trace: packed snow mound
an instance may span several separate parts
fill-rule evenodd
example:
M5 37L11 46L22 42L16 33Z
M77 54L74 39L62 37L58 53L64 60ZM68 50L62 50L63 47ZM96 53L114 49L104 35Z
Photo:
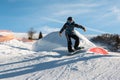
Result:
M84 46L86 50L87 49L88 49L92 47L96 47L97 46L93 43L83 35L81 34L77 31L75 31L75 33L80 39L80 46Z
M62 47L66 47L66 44L67 42L65 38L65 36L64 34L61 38L58 33L59 32L53 32L47 35L43 38L37 41L33 46L33 50L38 51L50 51L56 48Z
M57 31L58 32L53 32L49 34L43 38L37 41L33 46L33 50L36 51L51 51L57 49L61 47L66 47L67 45L67 41L65 36L63 32L63 34L61 38L59 35L59 32ZM75 31L75 33L80 39L80 45L78 46L84 46L86 50L87 49L91 47L95 47L96 46L85 37L77 31ZM74 43L74 40L71 41Z
M4 30L0 30L0 42L8 41L14 39L15 38L12 32L10 31Z

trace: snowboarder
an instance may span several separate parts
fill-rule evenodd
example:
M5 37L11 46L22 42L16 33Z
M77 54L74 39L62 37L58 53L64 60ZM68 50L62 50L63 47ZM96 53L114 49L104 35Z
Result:
M85 31L86 31L85 27L84 27L81 25L77 24L73 21L72 17L68 17L67 20L67 21L63 26L61 30L59 31L59 35L62 36L62 32L65 30L66 39L67 39L68 48L68 52L75 52L73 51L78 50L82 48L77 46L79 46L79 37L75 34L74 29L75 27L83 29ZM71 38L73 38L75 40L74 49L72 49L72 43Z

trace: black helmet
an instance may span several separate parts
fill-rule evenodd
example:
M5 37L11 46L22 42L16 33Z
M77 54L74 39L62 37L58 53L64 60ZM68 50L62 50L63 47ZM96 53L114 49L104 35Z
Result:
M72 17L68 17L67 20L72 20Z

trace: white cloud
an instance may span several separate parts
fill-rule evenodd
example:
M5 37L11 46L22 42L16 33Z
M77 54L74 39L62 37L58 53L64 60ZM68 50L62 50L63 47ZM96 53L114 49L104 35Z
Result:
M120 8L119 8L115 6L113 7L111 8L113 9L111 9L114 15L116 15L117 19L120 20Z
M97 7L101 5L102 4L91 3L87 4L89 3L81 3L77 2L79 3L75 3L69 4L71 3L67 4L58 4L51 6L53 7L61 9L65 9L68 8L66 9L71 8L82 8L80 7L85 8L91 8L89 7L93 8L91 7Z
M72 10L68 9L70 10L62 10L55 13L52 15L59 16L63 16L72 15L70 16L77 15L87 13L92 12L92 10L88 9L83 9L85 10L81 9L72 9L74 10L70 9Z
M47 32L51 32L61 30L58 28L53 28L46 26L41 29L46 32L47 29ZM86 26L87 30L99 33L110 33L105 31L104 31L93 28L87 27ZM55 22L63 24L64 22L56 19L50 18L46 18L48 21Z
M43 19L49 21L53 22L62 23L63 25L64 22L56 19L45 17L43 17Z
M48 6L47 5L48 9L53 11L51 14L54 16L60 16L73 15L71 16L76 15L88 13L87 14L90 12L93 12L95 9L96 8L101 6L102 5L104 4L94 3L81 3L77 2L79 3L74 3L70 4L72 3L67 4L63 4L63 3L52 5Z
M86 27L89 31L91 31L99 33L111 33L109 32L108 32L100 30L94 28Z
M36 29L43 32L41 33L47 34L55 31L59 31L61 29L59 28L47 26L43 26L43 27Z

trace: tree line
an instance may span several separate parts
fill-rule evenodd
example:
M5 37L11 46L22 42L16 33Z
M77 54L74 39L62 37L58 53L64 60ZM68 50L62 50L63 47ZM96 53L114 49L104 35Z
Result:
M28 36L28 39L31 40L37 40L43 38L42 32L40 30L38 37L39 38L34 38L34 36L36 32L33 28L29 28L31 29L27 32Z
M95 42L96 43L100 43L108 49L108 50L113 51L119 51L120 49L120 35L116 34L101 34L103 35L99 35L97 36L92 38L91 41Z

